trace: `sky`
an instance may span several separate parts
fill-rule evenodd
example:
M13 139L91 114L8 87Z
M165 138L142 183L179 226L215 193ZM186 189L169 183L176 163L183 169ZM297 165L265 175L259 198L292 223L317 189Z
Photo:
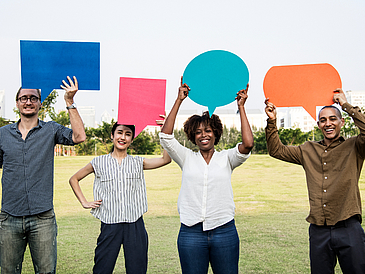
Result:
M0 90L6 90L5 114L6 118L15 119L14 109L15 105L14 97L21 84L20 65L20 40L100 42L101 54L101 90L97 92L80 91L76 94L75 101L78 106L96 106L96 121L100 123L100 116L106 109L112 116L117 117L119 86L119 77L135 77L167 80L166 95L166 109L170 110L176 98L181 76L189 62L198 55L209 50L227 50L241 57L248 67L250 75L249 97L246 108L263 110L264 104L263 81L266 73L272 66L304 64L329 63L339 72L344 90L365 90L365 37L364 33L365 21L365 0L308 0L304 1L290 0L224 0L187 0L183 1L167 0L157 0L153 1L141 0L128 1L120 0L65 0L61 1L39 0L0 0ZM180 109L201 111L208 108L196 104L187 98ZM60 95L56 106L56 110L65 108L62 91L58 91ZM237 109L236 102L220 108Z

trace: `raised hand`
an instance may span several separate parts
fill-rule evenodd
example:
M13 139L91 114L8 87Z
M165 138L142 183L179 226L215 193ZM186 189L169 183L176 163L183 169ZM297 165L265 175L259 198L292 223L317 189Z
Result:
M237 101L237 105L240 106L244 106L244 105L247 100L248 96L248 92L249 84L247 84L246 89L243 89L237 92L237 97L235 98Z
M341 107L345 102L346 104L347 100L345 94L341 88L337 88L334 92L333 98L333 102L336 103L338 103Z
M182 101L188 96L190 89L190 88L187 84L182 82L183 81L183 77L181 75L181 84L179 88L178 95L178 99Z
M266 98L265 100L266 108L265 106L265 111L267 115L269 118L270 119L276 119L277 112L276 110L276 106L270 102L269 103L269 98Z
M73 76L73 82L72 80L68 75L67 77L67 78L69 82L68 84L65 80L62 80L63 85L60 85L60 87L64 90L65 90L64 98L66 102L67 103L72 104L73 102L73 98L76 93L78 90L78 82L75 76Z

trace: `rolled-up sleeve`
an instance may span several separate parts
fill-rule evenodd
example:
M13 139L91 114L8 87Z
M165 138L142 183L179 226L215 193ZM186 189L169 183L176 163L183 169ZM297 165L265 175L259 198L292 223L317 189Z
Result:
M161 146L165 149L173 160L179 165L182 170L187 153L189 153L189 149L183 146L175 139L173 134L167 134L160 132L159 134Z
M228 156L230 164L232 168L232 170L237 167L243 163L250 157L251 153L250 151L248 154L244 154L240 153L238 147L240 143L239 143L233 148L228 150Z

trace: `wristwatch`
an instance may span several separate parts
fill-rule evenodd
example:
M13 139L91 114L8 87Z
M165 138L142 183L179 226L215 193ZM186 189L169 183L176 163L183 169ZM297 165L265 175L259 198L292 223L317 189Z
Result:
M75 103L71 104L70 106L66 107L67 110L72 109L76 109L76 107L77 107Z

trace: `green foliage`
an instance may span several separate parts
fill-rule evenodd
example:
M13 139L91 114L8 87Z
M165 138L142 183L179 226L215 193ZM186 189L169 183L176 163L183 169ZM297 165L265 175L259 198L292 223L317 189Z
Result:
M199 149L197 145L195 145L189 140L188 139L182 127L181 129L177 130L176 128L174 131L174 136L177 141L182 145L194 151L198 151Z
M236 146L236 144L240 142L242 138L241 136L241 132L234 127L228 129L224 124L222 135L219 142L215 147L216 150L219 151L232 148Z
M112 151L112 147L111 132L113 126L115 122L112 118L111 124L103 121L102 125L101 125L97 128L89 129L93 131L92 132L93 137L97 140L102 144L104 148L106 153L110 153Z
M0 127L2 127L11 123L12 122L1 117L0 118Z
M128 150L130 154L137 154L142 155L153 154L155 150L157 143L153 142L152 141L151 135L144 131L142 131L133 141Z
M252 128L253 132L254 142L254 146L252 152L252 153L257 154L267 154L268 150L267 151L266 139L265 130L262 128L256 129L256 127L254 127Z
M310 141L319 141L323 139L323 135L320 129L316 126L315 126L313 130L309 132L308 133L307 140Z
M349 113L344 112L343 115L343 117L345 121L344 125L341 129L341 134L343 137L348 138L353 136L357 136L360 132L358 128L359 127L356 127L352 119L348 114Z
M308 133L303 132L298 128L295 129L291 128L288 129L284 128L280 128L278 131L280 138L280 139L284 145L299 145L304 143L307 139L307 137Z
M86 138L87 139L83 142L76 145L75 144L75 148L77 155L98 155L97 150L98 152L98 146L99 142L94 138L93 131L95 129L89 128L85 128Z
M51 119L56 122L64 126L69 126L71 125L69 116L68 112L64 111L61 111L61 112L57 114L53 112L48 113Z
M56 90L53 90L46 98L42 103L42 107L39 112L38 115L38 116L41 120L45 120L45 119L47 115L50 117L52 116L50 115L55 115L55 110L53 106L56 102L57 101L58 93Z

